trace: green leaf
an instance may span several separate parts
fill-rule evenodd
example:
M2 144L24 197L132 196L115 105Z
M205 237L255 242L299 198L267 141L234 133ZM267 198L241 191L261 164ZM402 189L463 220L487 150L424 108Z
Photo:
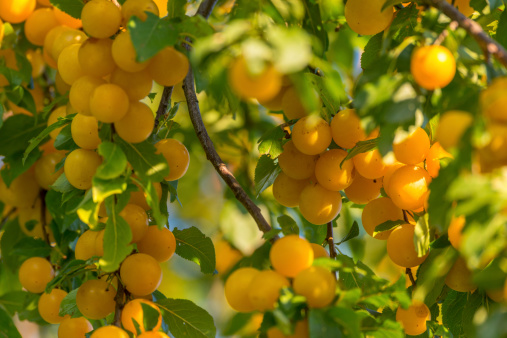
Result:
M283 146L282 141L285 136L285 131L279 126L271 129L264 133L260 138L258 142L258 149L261 154L268 154L272 158L277 158L283 151Z
M23 163L25 162L28 156L31 152L34 149L45 139L47 138L52 131L71 123L75 115L75 114L62 118L58 118L58 121L49 126L43 130L40 134L33 138L29 141L29 145L26 149L24 153L23 159Z
M309 0L304 0L303 3L305 8L306 16L304 21L303 28L308 32L318 38L321 44L319 49L323 52L319 53L322 56L329 46L329 40L326 31L322 22L319 3Z
M141 186L142 190L146 193L146 200L148 205L151 209L152 216L159 227L165 227L168 223L168 213L164 213L161 211L159 197L151 181L147 179L142 178L141 180L132 179ZM166 200L162 200L162 204L166 204Z
M505 33L507 30L507 14L505 10L504 10L500 16L498 23L497 32L495 36L496 41L500 43L504 48L507 48L507 37Z
M429 249L430 239L430 231L428 221L428 215L427 213L423 216L418 218L415 228L413 242L414 240L414 246L419 257L423 256L427 253Z
M92 180L93 183L92 190L93 201L100 204L103 201L108 197L116 194L120 194L125 191L127 187L127 183L124 177L119 177L114 179L106 180L100 179L95 176Z
M122 262L132 251L133 247L130 243L132 239L132 235L130 227L126 221L114 211L114 199L111 197L106 200L106 208L114 212L108 214L108 218L106 225L104 236L104 256L99 260L99 264L105 272L113 272L117 270Z
M339 338L345 336L341 329L331 317L323 310L319 309L310 309L309 314L309 324L310 338L334 337Z
M213 318L207 311L199 307L189 300L183 299L164 299L156 301L161 311L164 321L169 327L171 334L176 338L190 337L195 338L203 337L212 338L216 337L216 330Z
M358 143L351 149L347 155L342 161L340 164L340 168L341 168L344 162L348 160L361 153L365 153L370 151L374 149L377 145L379 138L374 138L376 139L372 139L363 141L356 142Z
M496 9L503 5L505 2L506 1L498 0L489 0L490 9L492 12Z
M177 190L178 184L178 180L174 181L168 181L167 184L168 191L170 194L170 202L173 203L176 199L180 205L181 206L182 206L181 202L179 199ZM167 200L167 195L165 199L162 200ZM163 213L168 215L168 212L165 213Z
M402 0L386 0L384 4L381 9L382 11L389 7L391 7L395 5L399 4L403 2Z
M86 193L83 199L75 211L80 219L89 226L90 229L95 230L98 224L98 215L100 207L100 203L94 202L92 196L92 191L90 188Z
M280 167L275 163L275 161L266 155L262 155L259 159L255 171L255 179L254 177L255 185L255 193L258 198L259 194L270 186L271 186L278 175L281 171Z
M335 244L339 245L356 237L359 236L359 227L357 222L355 220L348 233L340 242L339 242Z
M11 255L15 255L27 257L33 257L37 256L41 257L45 257L50 255L52 249L50 245L40 238L26 237L16 243L10 252Z
M12 181L32 167L33 164L38 160L42 153L38 150L30 155L26 162L23 161L23 153L20 152L4 158L3 160L4 164L6 164L0 173L4 182L8 188L12 182Z
M70 123L68 125L63 127L54 142L54 147L59 150L64 150L71 151L79 148L72 138L71 127Z
M3 226L3 234L0 240L0 246L2 261L11 271L17 271L17 270L21 264L22 258L18 256L12 255L10 253L17 242L26 237L26 235L22 232L16 217L15 219L6 221L6 222Z
M75 18L80 19L81 17L81 13L84 6L84 1L82 0L50 0L51 4L66 13Z
M80 312L77 306L76 301L76 295L79 289L77 288L68 293L60 303L60 307L59 316L64 316L69 315L73 318L77 318L83 316Z
M187 0L173 0L167 2L167 9L168 13L167 16L170 20L171 19L175 17L180 17L185 15L185 7L187 4Z
M169 173L169 168L166 160L162 154L156 154L156 148L150 143L146 141L135 144L128 143L124 141L116 134L114 138L115 143L118 144L126 156L128 161L132 166L138 177L145 177L154 182L161 182Z
M363 70L374 66L382 47L383 37L383 33L379 33L370 38L361 56L361 67Z
M442 249L434 249L430 250L429 255L420 267L418 271L417 280L417 288L415 288L413 298L423 302L429 306L433 305L440 294L445 284L445 280L447 273L452 266L457 256L457 252L451 247L447 247Z
M102 164L98 167L96 172L95 177L106 180L116 178L125 172L127 165L127 159L125 155L118 145L110 142L103 141L98 148L98 153L102 156L104 160Z
M463 315L464 309L467 303L468 294L455 291L451 290L447 295L442 305L442 319L443 323L451 332L454 336L458 337L462 336L463 332Z
M58 192L64 193L69 192L75 189L77 189L71 185L63 172L57 179L51 186L52 189Z
M159 318L159 311L150 305L145 303L141 303L141 305L143 313L143 321L144 327L146 331L151 331L157 326Z
M389 231L399 226L400 225L405 224L407 223L403 220L399 220L391 221L393 220L388 220L376 226L373 235L375 236L380 233L387 231Z
M357 312L351 309L337 306L333 307L326 311L326 316L334 322L339 325L341 331L345 337L361 337L361 330L360 326L361 322L361 315Z
M3 104L0 104L0 129L3 125L3 123L4 117L5 109Z
M284 235L288 235L293 234L299 235L299 228L297 224L290 216L286 215L282 215L277 218L277 220L281 228Z
M127 25L133 44L137 54L137 61L142 62L146 61L155 56L160 51L166 47L175 45L178 40L178 31L170 21L161 19L156 15L146 11L147 17L144 22L136 16L132 16Z
M90 262L81 260L71 260L61 268L55 278L48 283L45 290L46 293L50 293L53 288L60 285L62 282L80 274L87 272L89 269Z
M25 88L21 86L18 86L13 89L6 89L5 93L8 99L13 103L17 105L22 108L24 108L28 111L33 115L36 115L36 108L34 99L30 91Z
M13 155L15 153L24 151L28 146L31 139L39 134L47 126L44 122L36 124L34 118L23 114L18 114L8 118L4 123L0 131L0 155L7 156Z
M228 320L222 333L225 336L231 336L237 333L249 323L253 315L253 313L236 313Z
M449 240L447 234L443 234L438 238L431 242L430 247L434 249L441 249L451 245Z
M274 48L273 62L276 69L285 74L294 73L302 70L310 63L312 56L311 37L304 31L295 27L272 26L266 33L268 39Z
M173 233L176 239L177 246L176 247L176 253L183 258L194 262L199 265L202 273L209 274L213 274L215 271L215 252L213 244L210 238L206 236L196 227L191 227L183 230L174 229Z
M0 296L0 305L4 307L6 311L8 311L11 316L14 316L16 312L19 312L23 310L25 306L25 302L27 297L29 293L25 291L18 290L12 291L7 293ZM3 270L2 273L6 273Z
M15 325L12 318L4 309L0 307L0 337L11 338L22 338L21 334L20 334Z

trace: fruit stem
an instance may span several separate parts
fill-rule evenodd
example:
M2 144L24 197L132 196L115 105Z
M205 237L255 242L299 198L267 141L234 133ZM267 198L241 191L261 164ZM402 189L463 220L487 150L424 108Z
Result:
M326 240L328 243L330 255L330 257L334 259L337 256L334 243L333 234L333 227L332 222L328 222L327 225L327 231Z
M406 268L406 273L408 276L410 280L413 287L417 286L416 285L416 282L413 275L411 268Z

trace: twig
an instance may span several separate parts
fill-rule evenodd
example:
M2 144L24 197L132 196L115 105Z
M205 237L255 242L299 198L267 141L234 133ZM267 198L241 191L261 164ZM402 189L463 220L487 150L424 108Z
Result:
M272 229L262 214L260 209L250 198L243 189L230 170L229 170L216 151L203 122L194 86L194 78L191 66L183 83L183 89L186 99L190 118L197 136L206 155L208 160L212 163L215 169L234 194L235 198L245 207L257 224L259 230L265 233ZM201 4L197 12L199 14L206 18L208 18L217 0L204 0ZM190 45L185 44L185 48L190 51L191 49Z
M158 107L156 115L154 128L157 128L162 118L164 117L168 110L170 103L173 90L173 86L169 86L171 87L164 87L161 100Z
M326 240L328 244L330 253L330 257L334 259L337 255L335 249L333 234L333 227L332 222L328 222L327 225L327 231Z
M402 209L404 221L407 223L409 223L408 217L407 215L407 211L403 209Z
M1 230L11 215L13 215L17 210L17 208L13 207L4 217L0 222L0 230Z
M117 292L115 298L116 305L115 306L115 310L113 324L114 325L121 328L121 318L122 310L125 304L125 289L122 283L119 278L119 276L117 276L118 280L118 287ZM112 288L112 285L108 286Z
M449 25L449 29L444 29L442 32L433 43L434 45L438 45L442 44L446 37L449 35L449 31L454 31L458 28L458 24L456 21L452 21Z
M493 39L484 31L480 25L473 20L466 17L455 7L443 0L424 0L423 2L440 10L448 17L452 20L457 22L459 26L465 29L476 41L480 46L485 54L487 60L490 54L494 56L504 67L507 67L507 50L501 46L498 42Z
M416 282L413 275L411 268L406 268L406 272L404 272L408 275L412 285L414 287L416 286Z
M214 7L217 2L217 0L204 0L200 5L196 13L196 15L201 15L206 19L208 19L212 12Z
M45 201L46 191L42 189L41 189L39 194L41 202L41 206L40 217L41 217L40 221L42 229L42 231L44 239L49 246L51 244L48 232L46 230L46 205Z

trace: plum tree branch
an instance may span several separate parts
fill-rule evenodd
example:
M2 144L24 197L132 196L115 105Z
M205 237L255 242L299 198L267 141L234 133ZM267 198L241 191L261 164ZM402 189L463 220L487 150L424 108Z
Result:
M207 157L223 180L229 186L235 197L246 209L255 221L259 229L265 233L269 231L271 227L262 214L260 209L247 194L223 161L217 152L203 122L194 85L194 79L192 67L190 67L188 73L183 82L183 89L187 102L189 114L191 120L196 134ZM201 4L196 14L208 18L217 0L204 0ZM185 44L185 48L190 51L192 46Z
M452 20L457 22L459 26L465 29L477 42L484 52L488 59L489 55L493 55L503 66L507 68L507 50L487 34L478 23L460 13L458 9L444 0L423 0L424 3L438 9Z
M173 86L168 86L170 87L164 87L160 103L159 104L156 114L155 123L154 128L157 128L160 123L160 122L168 111L173 90Z

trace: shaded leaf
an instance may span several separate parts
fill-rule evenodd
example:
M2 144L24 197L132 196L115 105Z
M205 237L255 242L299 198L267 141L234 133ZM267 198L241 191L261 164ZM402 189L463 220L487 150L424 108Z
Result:
M278 175L281 171L280 167L275 163L275 161L266 155L262 155L259 160L256 167L255 172L255 176L254 180L255 182L255 190L256 196L259 196L261 192L262 192L270 186L271 186Z
M15 153L24 151L28 146L30 140L42 132L45 128L46 124L42 122L36 124L34 118L23 114L18 114L13 116L12 116L5 120L1 129L0 130L0 155L9 156L15 154Z
M171 333L175 338L190 337L201 337L214 338L216 335L216 330L213 318L207 311L199 307L192 302L185 299L163 299L157 301L157 304L161 310L165 322L168 326Z
M359 227L357 222L355 220L348 233L340 242L339 242L335 244L339 245L356 237L359 235Z
M132 166L138 177L146 177L155 182L161 182L169 173L169 167L163 155L156 153L156 148L147 141L135 144L128 143L124 141L116 134L114 137L114 142L120 146L126 156L128 161Z
M161 50L168 46L172 46L177 42L178 36L178 31L170 21L161 19L156 15L146 11L147 17L144 22L139 18L135 16L132 16L127 25L133 44L137 54L137 61L142 62L146 61L155 56Z
M282 215L277 218L277 220L281 228L284 235L288 235L293 234L299 235L299 228L297 224L290 216L286 215Z
M176 250L176 254L199 265L202 273L209 274L213 274L215 271L215 252L213 244L210 238L204 235L200 230L195 227L191 227L186 229L180 230L176 228L173 231L177 243Z
M108 218L106 225L104 236L104 256L99 260L99 264L105 272L113 272L117 270L122 262L132 251L133 247L130 243L132 239L132 235L130 227L126 221L114 211L114 199L111 197L106 200L106 207L108 210Z
M380 233L387 231L389 231L399 226L400 225L405 224L407 223L403 220L399 220L391 221L393 220L388 220L376 226L374 231L373 236L375 236Z
M95 177L106 180L115 178L119 176L125 172L127 165L127 159L120 147L113 143L103 141L98 148L98 153L103 157L103 163L96 169Z
M50 0L50 3L54 6L73 17L78 19L81 18L81 12L84 6L84 1L82 0Z

